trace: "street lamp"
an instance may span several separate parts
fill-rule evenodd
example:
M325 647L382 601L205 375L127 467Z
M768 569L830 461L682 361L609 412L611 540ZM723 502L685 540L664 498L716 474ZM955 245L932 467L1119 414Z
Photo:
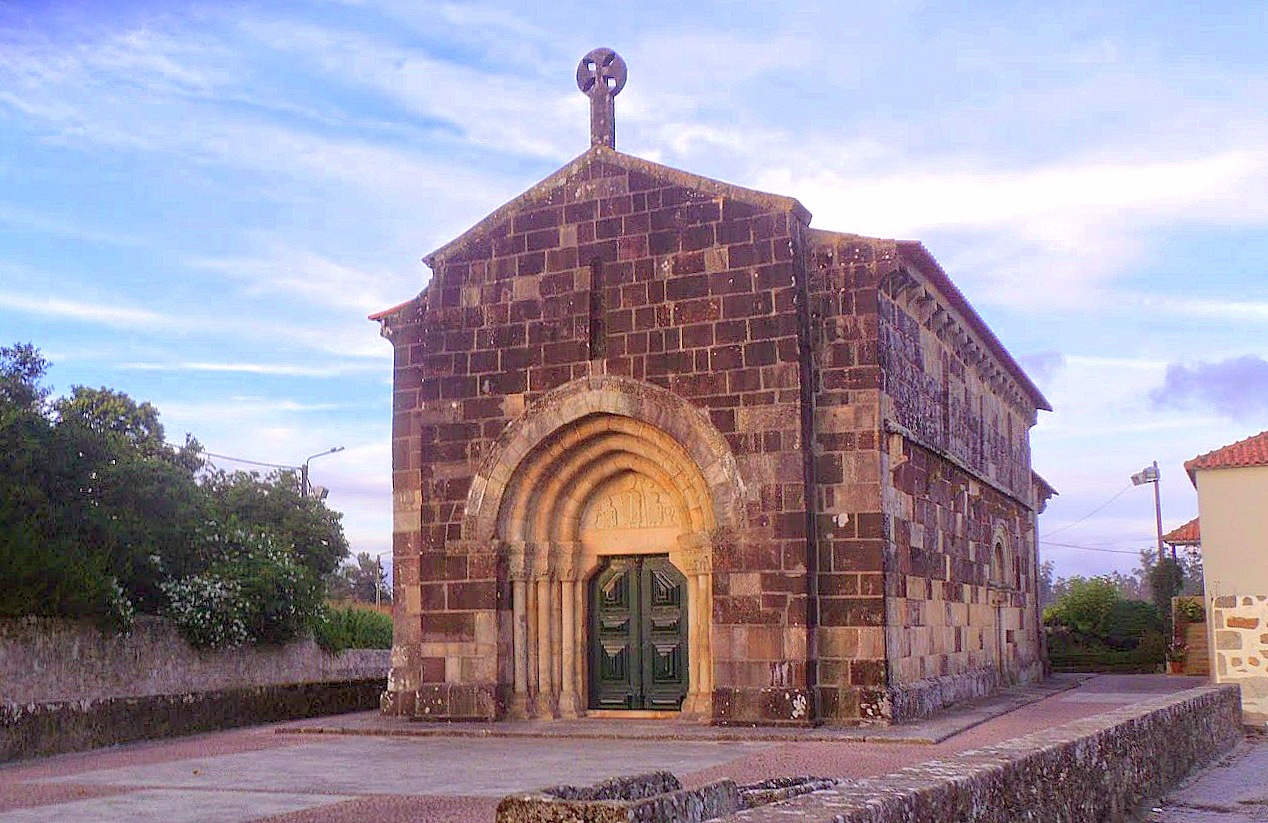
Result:
M1157 540L1158 559L1161 564L1163 557L1162 520L1161 520L1159 484L1160 474L1157 461L1153 461L1152 465L1145 468L1140 472L1131 476L1132 483L1136 486L1152 483L1154 487L1155 510L1156 516Z
M338 452L344 450L345 446L337 446L307 457L301 467L301 497L308 497L310 493L311 488L309 484L309 462L315 458Z

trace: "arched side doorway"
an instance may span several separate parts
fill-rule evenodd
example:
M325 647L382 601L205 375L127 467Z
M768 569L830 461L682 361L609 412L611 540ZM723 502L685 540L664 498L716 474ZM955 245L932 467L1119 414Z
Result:
M495 534L505 548L511 593L510 647L511 716L570 717L606 705L595 693L605 642L613 651L613 666L636 666L640 674L660 666L662 675L680 661L684 712L708 716L711 708L712 668L709 621L712 585L709 536L716 524L709 486L687 449L659 427L620 414L594 413L561 426L529 452L510 474L500 505ZM639 576L628 578L635 622L626 625L625 647L618 649L614 633L601 638L593 609L604 607L591 596L589 583L600 570L610 570L618 557L617 568L633 568ZM674 686L664 678L636 676L625 670L632 693L623 704L630 708L667 708ZM654 616L654 579L680 578L683 625L657 628L669 612ZM666 649L667 631L681 632L681 649ZM643 581L643 566L659 573Z

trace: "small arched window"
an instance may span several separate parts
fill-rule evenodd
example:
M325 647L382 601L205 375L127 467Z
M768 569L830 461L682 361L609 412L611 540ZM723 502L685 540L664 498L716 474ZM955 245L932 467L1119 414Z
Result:
M1002 527L997 527L992 538L992 543L990 557L989 582L997 587L1018 588L1015 558L1009 548L1009 542Z

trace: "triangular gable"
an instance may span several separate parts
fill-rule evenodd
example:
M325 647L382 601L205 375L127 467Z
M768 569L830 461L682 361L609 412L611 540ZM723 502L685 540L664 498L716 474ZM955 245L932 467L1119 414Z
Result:
M622 153L602 145L595 145L517 197L498 208L461 235L422 258L433 270L440 263L488 236L496 229L519 214L544 205L551 205L556 192L571 184L602 177L603 167L615 167L624 171L640 173L674 185L756 206L766 211L791 211L807 226L812 215L794 198L757 191L673 168Z

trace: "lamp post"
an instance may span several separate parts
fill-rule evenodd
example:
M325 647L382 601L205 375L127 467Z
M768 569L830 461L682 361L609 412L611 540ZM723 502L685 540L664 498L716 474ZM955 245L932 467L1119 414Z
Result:
M301 467L301 496L307 498L310 492L309 477L309 462L315 458L338 452L344 450L345 446L337 446L307 457Z
M1158 560L1160 564L1163 559L1163 553L1162 524L1160 506L1160 494L1159 485L1160 473L1157 461L1153 461L1152 465L1131 476L1132 484L1137 486L1152 482L1154 489L1155 510L1156 518Z

